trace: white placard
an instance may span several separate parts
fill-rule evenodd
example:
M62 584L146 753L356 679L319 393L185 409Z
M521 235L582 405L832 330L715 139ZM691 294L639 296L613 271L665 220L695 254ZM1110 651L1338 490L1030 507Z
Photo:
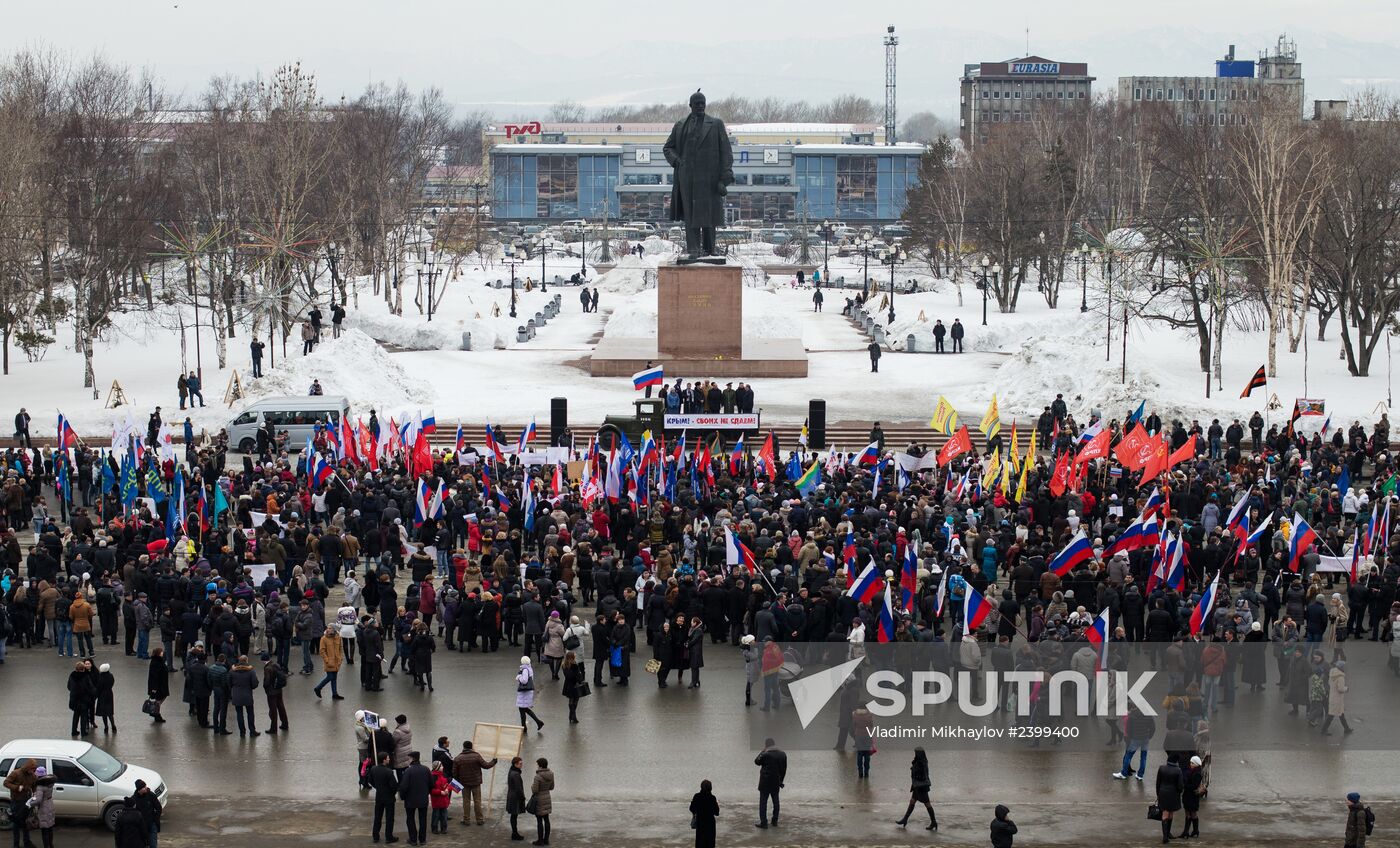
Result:
M563 464L568 462L571 457L571 450L567 447L562 446L560 447L548 447L545 451L545 456L547 464Z
M1317 572L1338 572L1350 574L1351 569L1351 556L1337 557L1319 555L1319 561L1316 567ZM1359 573L1365 575L1374 561L1369 557L1363 557L1358 564Z
M460 466L475 466L479 460L479 455L473 452L471 453L458 453L458 460Z
M522 466L527 467L537 467L547 464L547 455L532 451L519 456L519 461Z
M267 520L267 513L264 512L250 511L251 526L254 528L260 527Z
M252 585L256 587L260 585L267 577L275 572L275 564L271 563L259 563L255 564L245 564L243 567L251 572L251 577Z
M664 426L666 430L701 429L757 429L759 425L759 414L727 414L717 413L715 414L665 414L664 419Z

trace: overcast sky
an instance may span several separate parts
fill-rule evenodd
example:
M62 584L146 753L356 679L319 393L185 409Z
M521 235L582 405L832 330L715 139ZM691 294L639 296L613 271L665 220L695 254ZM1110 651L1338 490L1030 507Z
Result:
M951 117L963 62L1006 59L1025 52L1028 27L1030 52L1063 61L1087 61L1099 91L1114 90L1117 76L1142 73L1209 74L1212 62L1233 41L1242 57L1252 58L1285 32L1296 40L1310 98L1343 97L1360 85L1390 86L1400 47L1384 41L1400 30L1400 3L1393 0L1195 0L1125 4L1116 0L1003 0L990 4L920 0L757 0L690 3L528 0L514 3L437 0L246 0L238 3L174 0L6 0L0 47L7 52L42 43L79 56L99 50L112 59L151 68L174 95L193 98L212 75L263 73L294 59L316 72L327 97L352 96L371 80L402 80L413 87L438 86L459 109L484 105L505 116L538 114L556 100L573 99L590 105L680 100L698 85L714 96L741 94L822 100L846 92L883 100L883 28L894 23L899 37L899 100L901 117L926 108Z

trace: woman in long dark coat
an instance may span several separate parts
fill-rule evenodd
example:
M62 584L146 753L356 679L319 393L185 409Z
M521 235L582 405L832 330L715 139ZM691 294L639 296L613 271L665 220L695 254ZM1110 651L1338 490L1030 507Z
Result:
M151 660L149 661L147 686L148 696L156 702L156 708L152 715L153 723L162 723L166 721L161 714L160 708L164 700L170 696L170 690L168 678L168 668L165 662L163 646L157 645L151 649Z
M93 676L86 670L86 663L81 661L76 664L67 681L67 688L69 695L69 708L72 713L72 721L71 736L76 737L80 735L86 736L89 731L89 716L97 694Z
M415 624L415 631L410 644L410 652L413 662L413 677L421 692L425 686L429 691L433 691L432 680L432 657L436 647L435 638L424 624L420 621Z
M670 626L669 635L671 646L671 662L664 672L669 675L669 669L674 669L677 675L676 685L682 685L684 678L684 671L689 665L688 647L689 647L686 616L682 613L676 615Z
M1251 623L1251 629L1243 638L1244 643L1241 674L1241 682L1249 686L1251 692L1259 692L1265 688L1266 678L1266 645L1268 640L1262 629L1262 624L1256 621Z
M110 665L105 663L100 666L97 678L97 687L95 709L95 714L102 719L104 732L116 732L117 728L114 716L114 677L110 670Z
M612 665L610 660L610 668L612 675L618 678L618 685L626 687L630 676L630 653L632 633L623 613L619 612L615 615L614 623L610 638L610 646L613 651L619 653L620 662Z
M514 757L511 762L507 779L506 811L510 818L511 830L511 840L520 842L525 837L518 832L518 817L524 813L527 800L524 788L522 771L523 759L519 757Z
M577 705L580 698L580 689L585 683L585 669L578 661L576 655L572 650L565 654L563 665L563 682L562 693L568 702L570 723L578 723L576 712Z
M911 794L905 814L896 824L901 827L905 827L917 804L921 803L929 811L930 823L925 829L938 830L936 815L930 799L931 780L928 760L924 748L917 747L911 765ZM862 740L857 738L858 750Z
M1199 825L1198 814L1202 798L1206 790L1205 776L1202 759L1198 756L1193 756L1183 774L1183 784L1182 805L1186 820L1182 832L1176 839L1199 835Z
M697 616L691 616L690 625L687 635L687 656L691 679L690 688L700 688L699 670L704 667L703 656L704 635L705 630L702 620Z
M1156 778L1155 786L1157 805L1161 812L1162 844L1168 843L1171 838L1171 821L1174 813L1182 809L1182 796L1184 789L1184 778L1181 768L1171 759L1160 765Z
M692 825L695 832L695 848L716 848L716 820L720 812L717 800L713 794L711 781L702 779L700 791L693 795L689 808L692 815Z
M653 658L660 663L660 668L657 674L658 687L663 689L668 687L667 679L671 669L675 665L673 656L674 650L674 641L671 621L663 621L660 630L656 632L652 641Z

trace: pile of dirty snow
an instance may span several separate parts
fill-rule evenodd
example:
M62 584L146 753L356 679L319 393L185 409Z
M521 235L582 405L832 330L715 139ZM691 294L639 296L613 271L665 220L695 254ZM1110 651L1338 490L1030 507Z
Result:
M278 361L275 368L265 367L264 376L255 380L244 377L242 384L250 400L268 396L306 396L314 379L319 380L326 395L345 395L353 404L360 403L385 406L413 404L433 396L433 386L411 375L368 335L359 329L349 329L339 338L322 341L311 354Z

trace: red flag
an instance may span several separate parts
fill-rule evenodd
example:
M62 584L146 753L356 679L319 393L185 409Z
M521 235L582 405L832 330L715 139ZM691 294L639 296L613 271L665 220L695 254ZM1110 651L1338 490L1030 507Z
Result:
M342 416L341 421L341 438L342 448L344 452L345 458L357 464L360 464L359 453L357 447L356 435L353 427L346 417Z
M362 421L356 421L359 433L359 441L360 453L365 463L373 470L378 471L378 456L377 446L373 435Z
M1056 462L1055 468L1050 483L1050 490L1053 496L1058 497L1064 494L1067 487L1071 466L1069 453L1065 452L1060 455Z
M940 466L945 466L954 458L960 454L971 450L971 441L967 426L963 425L945 444L938 453L936 459Z
M410 473L415 475L426 472L432 469L432 461L430 449L426 435L420 429L412 451L410 466Z
M1139 456L1143 446L1148 444L1149 440L1145 431L1141 426L1137 426L1124 436L1115 449L1115 455L1121 465L1131 471L1136 471L1142 469L1142 461Z
M763 445L758 453L759 458L763 461L765 471L771 482L776 480L776 461L774 445L774 434L770 431Z
M1196 446L1196 436L1191 436L1183 446L1170 454L1167 461L1167 465L1165 470L1169 471L1175 464L1189 461L1194 458Z
M1112 433L1106 428L1098 433L1086 444L1077 457L1076 462L1085 463L1108 455Z
M1142 455L1144 456L1141 465L1143 476L1139 486L1144 486L1161 474L1169 469L1170 458L1168 445L1163 435L1159 433L1151 439Z

